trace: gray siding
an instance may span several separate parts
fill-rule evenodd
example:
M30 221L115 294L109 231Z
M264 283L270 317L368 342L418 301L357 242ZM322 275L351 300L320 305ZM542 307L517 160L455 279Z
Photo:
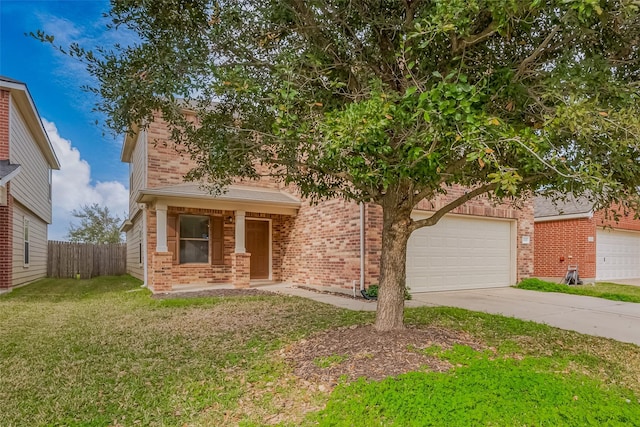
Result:
M142 249L142 256L144 256L144 249L143 244L144 240L141 241L141 237L143 233L143 215L138 215L133 222L133 227L126 233L127 251L127 273L141 280L144 280L144 272L143 263L140 262L141 258L140 253ZM141 259L144 263L144 258Z
M143 189L146 185L146 170L147 164L146 160L147 150L147 142L146 132L141 131L138 136L135 147L132 154L130 168L130 189L129 212L129 218L134 218L140 210L137 203L135 201L139 190Z
M12 100L10 107L10 159L12 163L17 163L21 165L21 171L11 182L11 192L15 199L46 223L51 223L52 213L49 185L49 178L50 168L44 156L28 128L22 115Z
M13 267L12 286L16 286L28 283L46 276L47 264L47 224L36 215L18 203L14 203L13 220ZM24 260L24 223L25 217L29 222L29 265L25 267Z

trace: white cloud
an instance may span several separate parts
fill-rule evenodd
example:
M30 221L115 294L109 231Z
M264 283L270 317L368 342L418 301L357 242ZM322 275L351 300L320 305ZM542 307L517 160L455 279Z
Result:
M71 141L60 136L55 124L43 118L42 121L61 165L60 171L53 171L52 200L53 206L53 223L49 228L49 240L64 240L68 230L69 224L75 220L71 213L74 209L78 209L84 205L96 203L108 207L111 212L123 219L128 211L128 189L119 181L93 182L91 178L91 167L87 161L81 158L81 154L77 148L73 147Z

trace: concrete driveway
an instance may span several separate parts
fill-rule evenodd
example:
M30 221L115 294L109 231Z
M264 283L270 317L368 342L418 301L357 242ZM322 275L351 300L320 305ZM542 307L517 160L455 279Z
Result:
M560 328L597 336L612 338L619 341L640 345L640 304L619 302L590 297L557 293L538 292L512 288L496 288L490 289L413 294L413 300L406 306L448 306L508 316L543 323Z

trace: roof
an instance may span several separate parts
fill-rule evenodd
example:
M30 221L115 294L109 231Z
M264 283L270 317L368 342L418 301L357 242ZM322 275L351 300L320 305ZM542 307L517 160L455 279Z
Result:
M13 164L8 160L0 160L0 186L3 186L15 176L19 173L20 169L20 164Z
M186 206L185 201L192 201L203 207L206 202L212 208L227 210L244 210L271 213L281 213L266 208L273 207L277 208L286 214L295 214L296 210L300 208L301 204L300 200L291 194L282 190L251 186L232 185L225 188L223 194L213 195L201 183L184 183L170 186L144 189L138 192L136 203L147 203L162 199L167 200L174 199L176 206Z
M4 89L10 92L18 108L24 117L28 127L31 131L40 149L49 165L53 169L60 169L60 163L54 151L50 140L46 132L32 97L25 83L5 76L0 76L0 88Z
M535 219L551 218L558 219L563 219L555 217L568 217L577 218L590 216L593 212L593 208L594 202L585 197L580 197L576 198L573 194L568 194L558 199L553 197L536 196L534 200L534 215Z

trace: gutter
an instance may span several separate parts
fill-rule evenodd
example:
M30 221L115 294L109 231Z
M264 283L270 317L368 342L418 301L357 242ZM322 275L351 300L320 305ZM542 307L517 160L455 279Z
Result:
M593 216L593 210L588 212L578 213L573 214L561 215L555 215L551 216L534 218L534 222L544 222L557 221L577 219L591 219Z
M364 291L365 279L365 207L363 202L360 202L360 291Z

